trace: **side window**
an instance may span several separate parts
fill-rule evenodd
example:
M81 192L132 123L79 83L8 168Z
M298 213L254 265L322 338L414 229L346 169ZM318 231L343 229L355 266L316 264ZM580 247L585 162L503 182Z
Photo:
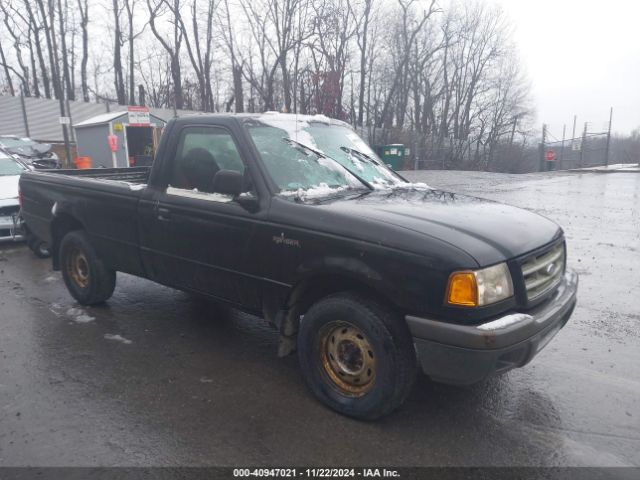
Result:
M232 196L230 192L236 189L240 177L244 192L250 190L250 185L247 179L245 168L232 136L229 132L220 128L199 126L186 128L182 131L172 171L169 179L167 193L184 195L188 192L196 196L206 198L206 194L214 195L216 201L215 194L226 196L226 201L230 200Z

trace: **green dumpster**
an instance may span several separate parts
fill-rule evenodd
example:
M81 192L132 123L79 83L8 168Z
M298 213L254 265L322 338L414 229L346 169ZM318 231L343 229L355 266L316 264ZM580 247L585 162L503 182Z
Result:
M391 144L389 145L376 145L374 149L383 162L388 165L394 170L402 170L404 165L405 152L406 148L403 144Z

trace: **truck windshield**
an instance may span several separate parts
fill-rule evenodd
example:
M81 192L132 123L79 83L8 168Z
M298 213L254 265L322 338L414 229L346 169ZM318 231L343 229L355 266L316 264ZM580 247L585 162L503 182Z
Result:
M375 187L386 187L403 182L378 160L375 154L357 134L347 126L331 123L327 121L309 121L307 116L298 121L294 115L265 114L257 119L253 118L246 120L245 124L269 173L283 193L302 189L310 193L330 189L362 188L363 184L347 172L350 171ZM341 169L330 160L321 158L306 150L295 148L295 143L282 142L282 138L289 138L314 149L329 157L345 167ZM365 153L364 158L353 154L351 150ZM366 157L371 157L375 161L367 161Z

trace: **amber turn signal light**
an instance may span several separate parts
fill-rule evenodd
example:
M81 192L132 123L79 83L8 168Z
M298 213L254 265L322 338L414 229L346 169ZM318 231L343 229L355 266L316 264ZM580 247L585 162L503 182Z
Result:
M472 272L454 272L449 278L446 300L448 304L460 306L474 307L478 305L478 292L475 274Z

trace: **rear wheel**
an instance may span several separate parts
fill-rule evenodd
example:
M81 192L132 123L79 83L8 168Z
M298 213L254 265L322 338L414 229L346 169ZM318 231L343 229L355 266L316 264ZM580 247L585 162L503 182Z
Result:
M359 295L348 293L342 293L329 296L313 305L305 315L301 323L298 340L299 358L306 382L318 399L331 408L345 415L363 419L374 419L386 415L401 405L411 390L416 374L416 361L412 340L408 329L397 314L379 303Z
M51 256L50 250L48 244L40 239L35 235L25 226L24 231L25 240L28 247L38 258L47 258Z
M51 255L49 247L47 243L41 240L34 236L28 243L29 247L35 255L39 258L49 258Z
M66 234L62 240L60 246L59 259L64 281L71 295L82 305L92 305L101 303L110 298L115 288L116 274L114 270L107 268L99 258L89 242L85 233L81 231L73 231Z

